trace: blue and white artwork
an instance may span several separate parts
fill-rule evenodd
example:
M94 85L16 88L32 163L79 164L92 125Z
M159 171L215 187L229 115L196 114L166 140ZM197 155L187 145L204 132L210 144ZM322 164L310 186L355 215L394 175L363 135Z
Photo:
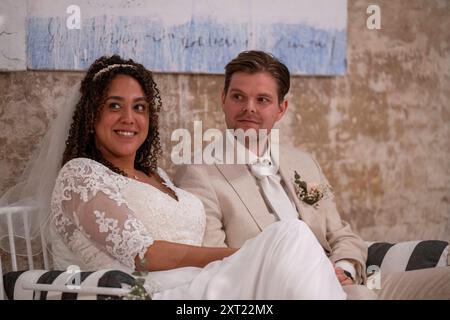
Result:
M133 58L155 72L208 73L223 73L225 64L242 51L256 49L270 52L284 62L293 74L314 75L342 75L346 73L347 13L347 0L341 0L182 0L149 0L145 1L121 0L64 0L60 1L46 0L30 1L27 22L27 60L29 69L64 70L85 70L97 57L116 53L126 58ZM80 10L67 9L73 4ZM73 21L79 18L79 27Z
M24 0L0 0L0 71L11 71L26 70L26 49L25 42L26 32L25 23L27 10L26 1Z

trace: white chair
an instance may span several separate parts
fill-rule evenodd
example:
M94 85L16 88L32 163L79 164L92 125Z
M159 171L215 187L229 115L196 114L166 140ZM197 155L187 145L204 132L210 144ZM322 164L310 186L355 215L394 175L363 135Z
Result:
M16 244L14 237L13 217L21 214L25 235L26 253L29 270L34 270L34 265L32 247L29 224L29 214L33 212L36 208L27 206L18 206L14 207L8 207L0 208L0 216L2 224L6 220L9 248L11 267L12 271L18 271ZM41 232L40 236L43 259L45 269L49 269L49 263L47 251L43 241L44 238ZM3 274L3 266L0 260L0 299L4 299Z
M9 241L9 252L12 271L18 271L17 250L16 240L14 236L14 228L13 219L19 217L23 224L25 236L25 242L28 270L35 270L35 266L33 257L42 254L42 258L45 271L50 271L49 253L44 241L45 237L41 230L40 235L40 239L31 239L29 224L29 217L35 209L34 207L20 206L8 207L0 208L0 223L7 226L7 237ZM130 288L112 288L92 286L78 286L65 282L62 284L39 284L32 282L22 281L22 290L74 293L91 295L95 299L96 295L121 296L127 296L130 292ZM6 296L4 290L3 275L4 270L0 256L0 300L5 300ZM74 280L74 269L66 270L67 279ZM32 240L40 242L39 248L38 252L33 252Z

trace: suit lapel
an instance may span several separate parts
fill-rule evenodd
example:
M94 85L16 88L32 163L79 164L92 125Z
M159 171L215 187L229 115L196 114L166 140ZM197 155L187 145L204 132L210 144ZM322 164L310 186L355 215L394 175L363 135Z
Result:
M262 230L273 222L271 215L268 211L265 203L262 197L259 196L260 192L256 183L253 177L247 169L246 165L232 165L216 164L217 167L222 174L235 191L237 196L239 197L258 226Z
M291 169L284 167L281 162L279 172L282 179L286 185L289 193L289 197L293 198L300 218L308 225L315 235L322 247L327 248L329 247L328 243L326 239L321 231L321 222L319 218L319 214L318 210L311 206L299 200L295 192L293 179L294 173L294 168ZM301 164L298 166L301 167Z

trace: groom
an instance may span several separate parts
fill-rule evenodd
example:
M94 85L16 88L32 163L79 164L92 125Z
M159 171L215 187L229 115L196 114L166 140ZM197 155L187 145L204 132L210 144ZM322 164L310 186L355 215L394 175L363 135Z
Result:
M202 201L206 210L207 222L204 246L221 246L240 247L247 240L256 236L266 227L277 220L293 218L302 220L309 226L335 266L336 273L342 285L361 283L365 280L365 263L367 256L367 248L362 239L352 232L350 226L340 219L332 196L324 197L314 205L301 200L295 191L294 176L296 171L307 184L322 182L326 188L327 182L318 164L309 154L296 150L280 148L279 171L267 176L262 177L257 173L258 164L242 164L186 165L179 168L174 180L180 187L197 195ZM225 119L228 129L257 130L266 129L270 132L276 122L282 119L289 105L285 97L290 87L290 74L286 66L270 55L259 51L250 51L243 53L226 65L225 82L222 100ZM256 161L266 159L266 163L275 162L272 155L267 152L269 150L262 144L261 150L250 150ZM235 138L227 134L228 139Z
M199 197L204 204L207 223L203 246L220 246L241 247L245 241L258 235L261 231L272 223L279 220L300 219L308 225L334 265L337 277L351 299L371 299L377 296L363 285L366 279L366 271L367 247L362 239L353 232L348 223L342 220L336 208L331 189L318 164L311 155L297 149L280 146L278 153L272 151L278 149L269 138L255 144L247 139L241 139L241 143L236 142L237 150L244 148L250 151L248 164L216 164L184 165L178 168L174 180L175 184ZM288 107L288 102L285 98L290 86L290 73L286 66L270 54L259 51L249 51L241 53L225 66L225 82L222 94L222 105L226 123L228 129L240 129L245 131L266 129L269 133L276 123L282 119ZM236 140L232 134L227 133L225 141Z

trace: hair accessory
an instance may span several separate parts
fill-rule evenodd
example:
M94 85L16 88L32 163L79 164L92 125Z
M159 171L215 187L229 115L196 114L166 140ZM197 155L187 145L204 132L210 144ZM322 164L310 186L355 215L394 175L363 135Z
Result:
M111 70L119 67L126 68L130 68L134 69L137 68L133 65L127 64L112 64L100 70L94 75L93 80L96 80L97 77L103 73L107 72Z

